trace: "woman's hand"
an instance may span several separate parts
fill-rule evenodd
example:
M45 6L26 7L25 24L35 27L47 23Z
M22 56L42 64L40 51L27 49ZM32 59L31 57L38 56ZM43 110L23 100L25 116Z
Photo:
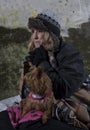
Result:
M29 63L30 61L33 65L37 66L44 61L48 61L49 63L49 58L48 53L43 46L39 46L41 47L34 49L34 50L29 52L27 56L25 57L24 64L24 76L29 70L29 66L30 68Z
M41 47L35 49L33 53L34 53L33 63L32 61L32 63L37 66L44 61L48 61L49 63L49 58L48 53L43 46L39 46Z

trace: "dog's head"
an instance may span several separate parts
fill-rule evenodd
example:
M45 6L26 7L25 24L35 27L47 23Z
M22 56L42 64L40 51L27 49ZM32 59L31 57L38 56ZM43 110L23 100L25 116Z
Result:
M43 95L52 91L52 83L49 77L48 76L40 66L38 67L35 66L30 63L29 62L30 69L29 67L29 72L27 73L26 74L24 78L25 80L25 82L30 90L31 91L35 94Z

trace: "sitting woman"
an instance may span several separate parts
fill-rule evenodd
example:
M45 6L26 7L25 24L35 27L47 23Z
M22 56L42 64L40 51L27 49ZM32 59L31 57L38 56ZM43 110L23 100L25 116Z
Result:
M78 90L79 86L83 83L84 75L83 62L79 52L71 45L63 41L60 35L60 26L56 19L54 17L51 13L51 17L48 12L49 11L47 11L37 15L35 18L29 18L28 25L32 35L31 36L31 41L29 45L29 51L28 56L26 56L24 63L24 71L21 76L21 82L19 88L21 92L21 97L23 98L27 97L28 94L30 90L27 89L27 87L23 81L23 77L28 71L28 64L26 64L30 61L33 65L37 66L41 66L50 78L53 84L52 88L56 99L64 99L71 96L74 92ZM83 130L88 129L81 126L82 127L76 126L74 125L76 124L71 125L66 122L63 122L54 118L50 118L45 124L42 124L41 120L37 120L33 121L29 120L26 122L22 123L18 125L17 129L22 130L26 130L24 129L31 130L29 129L38 130L61 130ZM12 125L11 124L7 111L4 111L0 113L0 122L1 120L0 126L0 130L12 130L14 129Z

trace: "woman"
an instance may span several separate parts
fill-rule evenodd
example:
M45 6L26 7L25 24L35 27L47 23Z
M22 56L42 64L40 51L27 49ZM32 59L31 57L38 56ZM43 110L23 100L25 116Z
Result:
M39 14L34 18L29 18L28 25L32 35L31 36L31 41L29 45L29 51L28 56L26 56L24 63L24 71L22 74L21 79L21 83L19 87L22 94L22 98L25 98L28 94L30 90L27 90L27 87L23 81L23 77L28 71L28 61L32 62L33 64L37 66L41 66L51 79L53 84L53 91L56 99L59 99L69 97L76 91L77 91L80 85L82 84L84 75L83 64L83 62L79 52L71 45L68 44L64 42L60 36L60 26L56 19L55 20L54 15L49 16L47 11L44 15L44 13ZM33 121L28 121L24 123L18 125L17 129L22 130L26 130L24 129L31 130L29 129L38 130L57 130L67 130L82 130L80 129L84 130L86 128L81 128L73 126L74 125L69 125L66 123L56 119L52 118L51 120L50 118L46 124L42 124L40 120ZM3 130L7 128L7 130L13 130L13 128L10 122L7 111L5 111L0 113L0 118L1 122L0 125L0 129Z
M31 41L29 45L29 51L28 55L25 59L24 63L28 62L26 61L31 61L34 65L38 66L42 66L45 71L51 79L53 83L53 90L56 98L58 99L65 98L71 96L74 92L78 90L78 89L82 83L84 78L84 74L83 63L82 58L79 51L71 45L64 42L61 37L60 34L60 27L59 23L54 20L55 19L45 14L41 14L43 13L36 15L36 18L29 18L28 26L31 32ZM27 71L25 66L25 68L26 73Z

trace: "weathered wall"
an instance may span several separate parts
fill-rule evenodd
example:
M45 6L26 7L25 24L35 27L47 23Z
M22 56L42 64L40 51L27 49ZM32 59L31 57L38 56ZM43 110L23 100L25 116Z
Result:
M29 16L31 15L35 15L36 13L41 11L45 9L49 9L54 11L54 12L58 14L58 21L60 22L62 29L62 34L64 31L65 33L67 29L71 27L76 27L82 23L88 21L88 19L90 15L90 0L0 0L0 25L12 27L16 27L27 26L27 21Z

